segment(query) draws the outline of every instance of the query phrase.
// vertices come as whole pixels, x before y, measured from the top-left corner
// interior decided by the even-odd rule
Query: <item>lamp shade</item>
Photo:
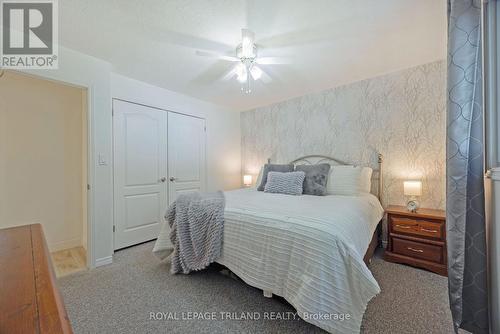
[[[409,196],[420,196],[422,192],[422,182],[420,181],[404,181],[404,195]]]
[[[243,184],[246,186],[250,186],[252,183],[252,175],[244,175],[243,178]]]

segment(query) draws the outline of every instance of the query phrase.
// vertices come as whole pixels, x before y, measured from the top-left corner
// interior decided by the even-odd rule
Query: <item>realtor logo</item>
[[[58,67],[57,56],[57,0],[33,0],[29,1],[21,0],[0,0],[1,8],[1,58],[0,67],[4,68],[19,69],[54,69]]]

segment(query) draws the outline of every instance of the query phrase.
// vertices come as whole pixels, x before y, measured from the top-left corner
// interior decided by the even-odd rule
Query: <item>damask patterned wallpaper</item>
[[[314,154],[328,155],[355,164],[365,164],[376,168],[377,151],[384,155],[383,171],[384,183],[382,202],[384,206],[391,204],[405,205],[406,200],[403,194],[403,181],[407,179],[420,179],[423,183],[423,193],[420,199],[422,207],[445,208],[445,116],[446,66],[445,61],[438,61],[386,75],[354,83],[241,113],[242,151],[242,163],[243,173],[256,175],[263,164],[270,158],[275,162],[288,162],[303,155]]]

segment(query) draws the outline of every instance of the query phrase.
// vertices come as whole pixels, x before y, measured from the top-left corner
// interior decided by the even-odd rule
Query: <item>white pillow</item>
[[[258,175],[255,185],[255,189],[256,188],[261,184],[263,175],[263,171],[264,167],[261,167],[261,168]]]
[[[361,192],[367,193],[371,193],[371,189],[372,183],[371,185],[373,169],[369,167],[362,167],[361,176],[361,186],[360,188]]]
[[[328,180],[327,187],[327,193],[331,195],[357,195],[361,193],[370,193],[371,189],[371,178],[373,170],[369,167],[353,166],[332,166]]]

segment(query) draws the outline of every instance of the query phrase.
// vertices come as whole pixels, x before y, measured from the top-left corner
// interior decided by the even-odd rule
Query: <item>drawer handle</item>
[[[412,227],[410,226],[409,226],[397,224],[397,225],[394,226],[405,229],[409,229]]]
[[[422,231],[432,233],[438,233],[438,230],[427,229],[425,228],[421,228]]]
[[[423,253],[424,251],[420,249],[415,249],[411,247],[407,247],[408,250],[419,253]]]

